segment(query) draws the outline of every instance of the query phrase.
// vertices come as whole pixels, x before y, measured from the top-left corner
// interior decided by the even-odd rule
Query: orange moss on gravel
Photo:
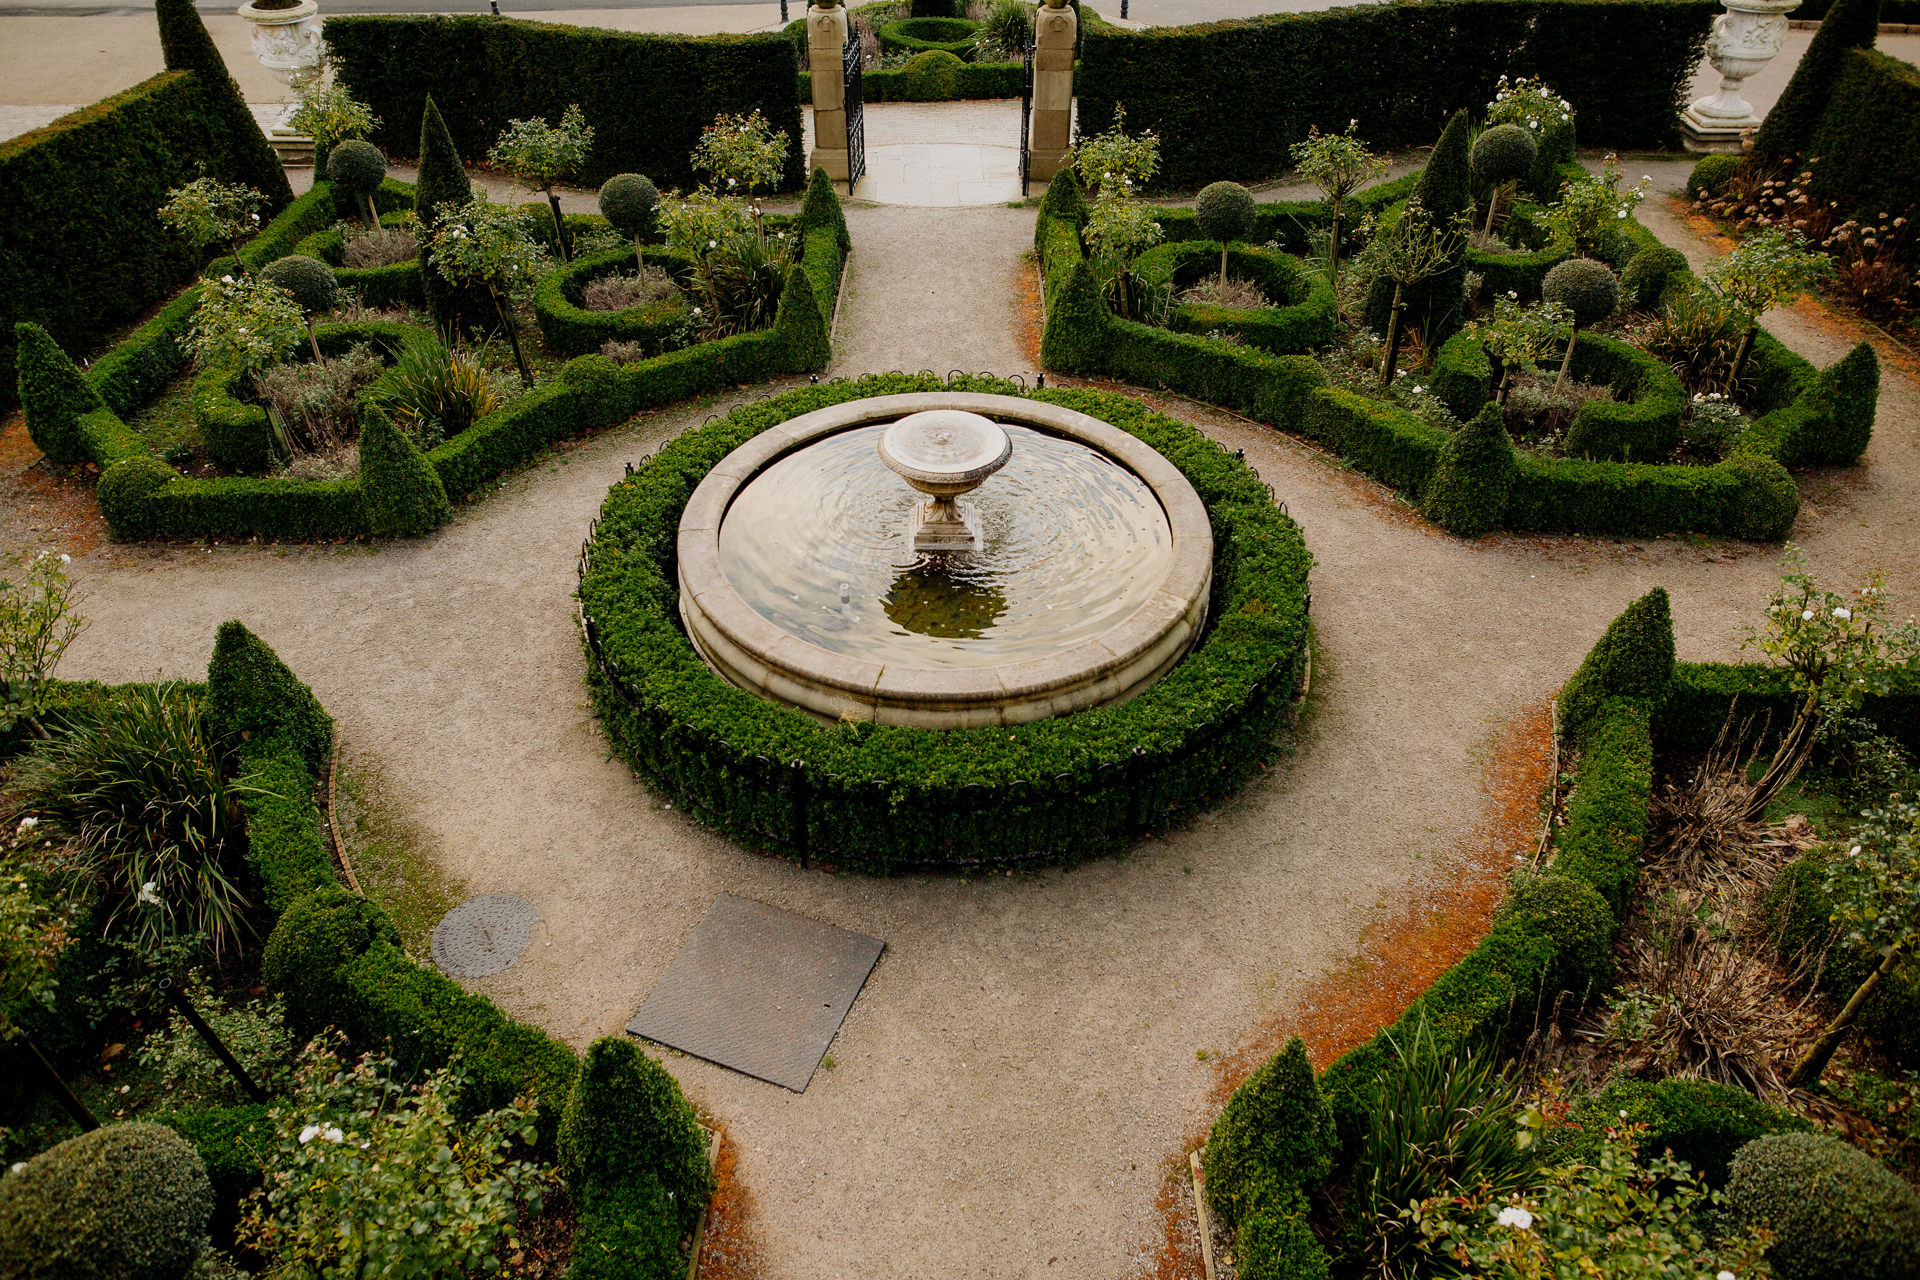
[[[109,535],[93,494],[95,478],[91,466],[75,468],[63,476],[47,465],[27,432],[23,415],[17,410],[0,423],[0,555],[41,548],[83,555],[106,541]]]
[[[757,1246],[751,1235],[752,1202],[750,1189],[738,1178],[736,1149],[727,1137],[725,1126],[717,1126],[721,1134],[721,1145],[716,1164],[717,1185],[710,1207],[698,1265],[698,1274],[705,1280],[751,1280],[765,1273]]]
[[[1397,1020],[1414,999],[1483,939],[1506,892],[1506,871],[1531,859],[1537,847],[1545,793],[1552,780],[1553,744],[1551,704],[1543,701],[1502,727],[1495,738],[1483,773],[1481,810],[1473,823],[1453,839],[1451,864],[1430,880],[1414,883],[1415,898],[1366,929],[1355,961],[1306,985],[1294,1002],[1258,1023],[1241,1048],[1219,1060],[1209,1102],[1217,1113],[1245,1077],[1298,1034],[1319,1070]],[[1181,1156],[1170,1161],[1155,1205],[1161,1224],[1159,1245],[1142,1276],[1158,1280],[1191,1280],[1202,1265],[1185,1152],[1205,1144],[1205,1129],[1184,1143]]]
[[[1016,341],[1023,355],[1033,368],[1039,369],[1041,343],[1044,324],[1044,309],[1042,299],[1042,273],[1039,264],[1031,258],[1024,258],[1016,271],[1016,288],[1018,295]]]

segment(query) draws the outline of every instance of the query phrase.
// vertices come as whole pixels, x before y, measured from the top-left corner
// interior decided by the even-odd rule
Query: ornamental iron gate
[[[848,171],[848,195],[852,195],[855,183],[865,172],[864,137],[862,51],[858,28],[850,21],[847,40],[843,46],[843,102],[846,124],[846,144]]]
[[[1030,176],[1030,133],[1034,84],[1035,41],[1031,28],[1023,28],[1020,37],[1024,67],[1022,94],[1022,108],[1020,140],[1020,171],[1023,199],[1027,198]]]

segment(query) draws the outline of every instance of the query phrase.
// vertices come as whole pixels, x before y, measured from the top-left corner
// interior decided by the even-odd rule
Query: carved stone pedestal
[[[1789,25],[1787,14],[1800,6],[1801,0],[1722,0],[1726,11],[1715,21],[1708,43],[1709,61],[1723,77],[1718,94],[1693,102],[1682,114],[1686,148],[1698,152],[1739,152],[1742,133],[1762,122],[1740,93],[1741,82],[1757,73],[1781,51]]]

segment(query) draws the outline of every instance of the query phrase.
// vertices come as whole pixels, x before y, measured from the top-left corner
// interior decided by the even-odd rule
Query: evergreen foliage
[[[265,218],[277,212],[294,198],[279,157],[267,141],[191,0],[156,0],[156,11],[163,61],[168,71],[193,71],[199,83],[200,108],[218,141],[219,155],[206,159],[208,171],[228,183],[251,187],[267,196]]]
[[[206,1243],[213,1196],[205,1168],[195,1148],[170,1129],[147,1122],[107,1125],[55,1145],[0,1179],[0,1275],[41,1280],[184,1280]]]
[[[1590,883],[1559,874],[1516,875],[1500,915],[1524,923],[1529,930],[1554,940],[1556,955],[1555,966],[1546,979],[1552,991],[1567,991],[1580,998],[1609,985],[1612,969],[1611,948],[1615,922],[1609,904]]]
[[[654,217],[660,194],[651,180],[640,174],[626,173],[615,175],[602,184],[597,197],[598,206],[602,214],[615,229],[630,237],[644,237],[653,230]]]
[[[1788,82],[1753,136],[1753,149],[1745,159],[1749,165],[1770,166],[1792,156],[1805,156],[1818,126],[1829,105],[1849,51],[1872,48],[1877,40],[1881,0],[1834,0]]]
[[[1202,1158],[1210,1202],[1226,1224],[1233,1227],[1264,1206],[1282,1213],[1301,1187],[1317,1188],[1331,1170],[1336,1144],[1331,1112],[1321,1094],[1303,1042],[1296,1036],[1240,1085],[1214,1125]]]
[[[1870,1156],[1826,1134],[1788,1133],[1761,1137],[1740,1148],[1733,1159],[1727,1187],[1729,1218],[1738,1225],[1762,1225],[1776,1233],[1767,1256],[1777,1280],[1906,1280],[1920,1273],[1920,1195]]]
[[[409,536],[427,533],[452,518],[451,506],[439,474],[411,440],[395,427],[385,413],[372,406],[362,408],[359,450],[359,471],[367,529],[374,536]]]
[[[1650,713],[1664,700],[1672,679],[1675,660],[1675,647],[1669,598],[1665,588],[1655,588],[1637,600],[1612,622],[1557,698],[1562,732],[1576,736],[1608,701],[1618,698],[1631,700]]]
[[[1500,124],[1484,131],[1473,143],[1470,155],[1472,172],[1484,182],[1497,185],[1524,178],[1532,168],[1538,151],[1538,145],[1532,133],[1516,124]]]
[[[387,162],[379,149],[362,139],[350,139],[337,144],[327,158],[326,170],[328,181],[360,197],[369,197],[380,188],[386,178]]]
[[[261,980],[269,994],[283,999],[289,1028],[306,1037],[332,1026],[345,1028],[354,1024],[351,996],[341,980],[347,967],[381,941],[400,944],[398,931],[379,905],[340,886],[326,886],[301,897],[281,915],[262,956]]]
[[[1255,223],[1256,209],[1252,194],[1241,183],[1225,181],[1211,184],[1200,191],[1194,207],[1195,221],[1204,237],[1209,240],[1223,242],[1244,239]]]
[[[18,345],[18,386],[29,436],[49,460],[60,465],[72,465],[89,459],[80,421],[91,413],[105,409],[104,401],[47,331],[33,322],[20,322],[13,327]]]
[[[1283,1198],[1258,1204],[1243,1218],[1236,1240],[1237,1275],[1244,1280],[1326,1280],[1330,1274],[1330,1260],[1308,1222],[1308,1202],[1298,1188],[1290,1188]]]
[[[1838,79],[1807,144],[1807,153],[1820,158],[1813,168],[1812,191],[1817,202],[1836,205],[1839,216],[1881,226],[1888,225],[1886,216],[1920,217],[1915,194],[1920,191],[1920,67],[1877,49],[1862,47],[1845,52]],[[1920,239],[1910,234],[1894,242],[1897,257],[1910,270],[1920,265]],[[1920,0],[1905,0],[1908,7],[1920,14]]]
[[[1619,304],[1620,281],[1606,264],[1592,259],[1575,257],[1568,259],[1548,271],[1542,282],[1542,296],[1545,301],[1564,306],[1572,313],[1575,326],[1582,329],[1612,314]]]
[[[1666,1152],[1690,1165],[1712,1188],[1724,1188],[1736,1153],[1749,1142],[1769,1134],[1810,1131],[1811,1123],[1783,1108],[1760,1101],[1744,1090],[1704,1080],[1675,1078],[1653,1081],[1621,1077],[1581,1101],[1569,1117],[1571,1140],[1560,1153],[1563,1158],[1588,1159],[1598,1156],[1606,1130],[1633,1123],[1648,1126],[1640,1147],[1647,1153]]]
[[[1478,414],[1447,439],[1423,497],[1423,510],[1434,521],[1458,536],[1476,537],[1498,526],[1505,509],[1510,489],[1519,472],[1518,459],[1498,405],[1488,401]]]
[[[262,640],[236,619],[223,623],[218,630],[208,670],[207,714],[211,730],[234,748],[245,742],[258,742],[283,734],[315,775],[324,772],[331,752],[333,723],[312,692]]]
[[[490,328],[495,322],[494,310],[484,288],[456,285],[431,264],[429,252],[433,234],[440,224],[439,208],[444,204],[464,205],[472,198],[472,186],[447,125],[431,96],[427,97],[422,115],[418,152],[420,158],[415,200],[419,249],[418,264],[429,310],[437,326],[445,333],[465,324]]]
[[[669,1194],[682,1233],[693,1230],[715,1189],[706,1138],[674,1078],[627,1036],[608,1036],[590,1045],[561,1118],[557,1143],[570,1184],[590,1202],[629,1181],[652,1177]]]
[[[1417,200],[1428,221],[1443,228],[1472,213],[1468,137],[1471,129],[1464,109],[1454,115],[1442,133],[1414,189],[1412,200]],[[1464,236],[1459,251],[1445,268],[1402,289],[1404,323],[1417,328],[1427,349],[1437,351],[1464,323],[1466,262]],[[1367,326],[1382,335],[1387,334],[1396,281],[1383,275],[1374,279],[1366,303],[1365,315]],[[1398,233],[1398,223],[1380,234],[1391,236]]]
[[[290,294],[306,316],[331,310],[340,302],[340,288],[333,271],[327,264],[312,257],[291,253],[266,265],[260,272],[260,278]]]
[[[798,217],[797,228],[803,237],[816,228],[832,227],[842,255],[850,251],[852,244],[842,205],[824,168],[816,167],[812,172]]]

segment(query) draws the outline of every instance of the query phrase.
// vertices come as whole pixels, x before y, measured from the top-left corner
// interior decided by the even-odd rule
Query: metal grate
[[[848,195],[852,195],[856,181],[865,173],[862,52],[857,28],[850,22],[847,41],[843,46],[843,102],[846,120],[848,168]]]

